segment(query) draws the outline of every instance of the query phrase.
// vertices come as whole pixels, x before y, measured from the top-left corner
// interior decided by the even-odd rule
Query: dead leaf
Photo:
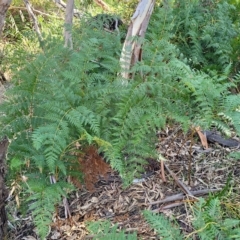
[[[200,127],[198,126],[199,127],[195,127],[195,129],[198,134],[201,141],[202,145],[205,149],[208,149],[208,144],[206,136],[202,133]]]

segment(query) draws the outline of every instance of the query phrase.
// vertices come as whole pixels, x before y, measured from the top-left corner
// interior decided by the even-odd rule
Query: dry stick
[[[67,4],[61,0],[53,0],[58,7],[64,11],[66,10]],[[83,12],[81,12],[77,9],[73,9],[74,16],[77,17],[81,17],[83,16]]]
[[[24,0],[25,5],[30,17],[31,17],[32,21],[33,21],[35,30],[40,41],[42,41],[43,38],[42,37],[40,29],[38,25],[38,22],[36,17],[32,10],[32,6],[30,4],[28,0]]]
[[[64,210],[65,218],[66,220],[69,216],[69,219],[71,219],[71,214],[68,202],[66,197],[64,197],[63,200]]]
[[[158,201],[152,202],[151,202],[147,205],[152,205],[156,204],[165,203],[181,200],[182,200],[186,197],[183,193],[179,193],[181,194],[177,194],[172,196],[167,197],[164,199]],[[222,189],[202,189],[204,190],[191,191],[191,193],[195,196],[199,196],[208,194],[214,192],[220,191]]]
[[[54,16],[56,15],[52,14],[53,15],[45,13],[41,11],[37,10],[32,7],[32,11],[40,14],[41,15],[42,15],[53,18],[60,19],[65,19],[62,17]],[[12,10],[19,9],[20,11],[22,10],[27,11],[26,7],[19,7],[11,6],[10,8],[9,6],[9,11]]]
[[[178,133],[178,131],[182,128],[179,126],[177,126],[175,130],[169,135],[161,142],[163,144],[169,141],[174,135]]]
[[[166,182],[166,180],[164,168],[164,163],[162,159],[160,164],[161,168],[161,177],[163,182]]]
[[[192,152],[193,138],[194,130],[191,129],[191,133],[190,146],[189,154],[188,165],[188,185],[192,184],[191,183],[191,179],[192,165]]]
[[[168,168],[166,164],[164,165],[167,170],[174,179],[179,187],[183,190],[184,193],[192,197],[194,197],[190,190],[186,187],[184,183],[180,181],[174,173]]]
[[[71,218],[71,214],[68,202],[66,197],[64,197],[63,199],[64,211],[66,220],[68,217]],[[52,184],[56,184],[56,182],[57,182],[55,177],[54,175],[50,175],[50,183]]]
[[[185,203],[185,201],[181,201],[181,202],[172,203],[164,206],[162,206],[159,208],[152,211],[154,212],[158,212],[168,209],[175,207],[180,206]],[[220,189],[212,189],[210,190],[206,189],[204,190],[194,191],[196,195],[202,195],[206,194],[210,192],[214,192],[222,190]],[[183,196],[182,196],[183,198],[185,197]],[[184,199],[179,199],[182,200]],[[174,197],[173,195],[172,197]],[[196,199],[195,201],[197,201]],[[196,194],[197,193],[199,194]]]
[[[168,209],[179,206],[185,203],[183,202],[178,202],[176,203],[172,203],[168,205],[163,206],[157,209],[155,209],[151,212],[158,212]]]

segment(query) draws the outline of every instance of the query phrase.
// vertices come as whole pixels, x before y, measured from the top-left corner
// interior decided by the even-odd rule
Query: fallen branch
[[[179,206],[185,203],[183,202],[179,202],[175,203],[172,203],[161,207],[157,209],[154,209],[153,212],[160,212],[164,210]]]
[[[184,183],[180,181],[174,173],[163,163],[166,169],[170,174],[173,178],[178,186],[182,189],[184,193],[192,197],[194,197],[192,193],[191,192]]]
[[[181,193],[171,196],[165,198],[161,200],[153,202],[151,202],[147,205],[153,205],[158,204],[171,202],[175,201],[179,201],[184,199],[187,197],[182,193]],[[216,192],[222,190],[220,189],[202,189],[204,190],[191,191],[192,195],[196,197],[197,197],[211,193]]]
[[[170,198],[172,202],[175,196],[175,200],[181,200],[181,202],[177,202],[162,206],[159,208],[152,211],[154,212],[160,212],[164,210],[179,206],[180,206],[185,203],[188,199],[184,199],[187,197],[182,194],[181,193],[181,197],[180,194],[177,194],[177,195],[169,197],[169,200]],[[221,191],[219,190],[221,189],[209,189],[211,190],[206,189],[205,190],[193,191],[192,194],[194,194],[195,197],[201,195],[205,195],[211,192]],[[193,200],[196,201],[198,201],[198,199]],[[152,203],[151,204],[152,206]]]

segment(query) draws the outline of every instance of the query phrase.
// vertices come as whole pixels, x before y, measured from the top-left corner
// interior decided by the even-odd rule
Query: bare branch
[[[110,7],[102,0],[94,0],[94,2],[98,5],[103,8],[103,10],[109,11],[110,9]]]
[[[34,26],[34,28],[37,34],[40,41],[42,41],[43,40],[40,29],[38,25],[38,22],[36,17],[34,13],[33,12],[31,5],[28,0],[23,0],[25,4],[26,7],[31,19],[32,19]]]
[[[32,7],[32,11],[44,16],[45,16],[58,19],[63,19],[63,17],[60,17],[53,14],[48,14],[41,11],[37,10]],[[20,11],[23,10],[27,11],[26,7],[21,7],[11,6],[10,8],[9,6],[9,11],[16,9],[19,9]]]
[[[61,0],[53,0],[58,7],[62,9],[64,10],[62,11],[66,11],[67,5],[66,3]],[[73,9],[73,14],[76,18],[77,17],[81,18],[83,16],[83,12],[81,12],[77,9]]]
[[[183,182],[179,180],[175,174],[170,170],[166,164],[164,164],[165,167],[170,174],[172,176],[176,183],[181,189],[181,191],[182,189],[184,193],[192,197],[193,197],[193,194],[191,192]]]
[[[147,205],[151,205],[167,203],[177,201],[183,200],[187,197],[182,193],[180,193],[175,195],[169,196],[161,200],[153,202],[151,202]],[[192,195],[194,195],[196,197],[209,194],[210,193],[216,192],[222,190],[220,189],[203,189],[201,190],[191,191]]]

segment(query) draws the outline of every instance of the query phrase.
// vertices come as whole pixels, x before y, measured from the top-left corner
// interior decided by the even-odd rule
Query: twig
[[[164,164],[162,160],[161,162],[161,177],[163,182],[166,182],[165,172],[164,169]]]
[[[59,17],[53,14],[52,15],[50,14],[45,13],[41,11],[37,10],[32,7],[32,11],[40,14],[41,15],[42,15],[53,18],[60,19],[64,19],[63,17]],[[17,9],[27,11],[27,8],[25,7],[18,7],[12,6],[8,9],[11,10]]]
[[[182,193],[181,193],[171,196],[165,198],[161,200],[153,202],[151,202],[147,205],[151,205],[163,203],[167,203],[169,202],[183,200],[186,196]],[[197,196],[205,195],[210,193],[219,191],[222,189],[202,189],[204,190],[191,191],[192,195]]]
[[[169,141],[181,128],[181,126],[177,126],[173,132],[169,135],[162,141],[160,142],[163,144]]]
[[[161,177],[164,183],[165,182],[167,181],[165,176],[164,165],[164,161],[165,159],[160,155],[159,154],[160,165],[160,169]]]
[[[67,4],[61,0],[53,0],[57,6],[61,9],[65,11]],[[81,12],[77,9],[73,9],[74,16],[77,17],[81,18],[83,16],[83,12]]]
[[[71,219],[71,214],[68,202],[66,197],[63,197],[63,203],[65,216],[66,220],[67,218]],[[56,184],[56,182],[57,182],[55,177],[54,175],[50,175],[50,183],[52,184]]]
[[[64,211],[66,220],[68,217],[70,219],[71,218],[71,214],[68,202],[66,197],[64,197],[63,199]]]
[[[178,203],[174,203],[160,207],[160,208],[153,210],[153,212],[158,212],[168,209],[179,206],[185,203],[183,202],[176,202]]]
[[[40,41],[42,41],[43,38],[42,37],[40,29],[38,25],[38,23],[37,19],[32,10],[32,8],[28,0],[24,0],[25,5],[29,14],[29,15],[31,18],[33,22],[35,30]]]
[[[180,181],[174,173],[165,165],[164,165],[167,170],[174,179],[178,186],[182,189],[184,193],[192,197],[194,197],[190,190],[186,187],[184,183]]]

